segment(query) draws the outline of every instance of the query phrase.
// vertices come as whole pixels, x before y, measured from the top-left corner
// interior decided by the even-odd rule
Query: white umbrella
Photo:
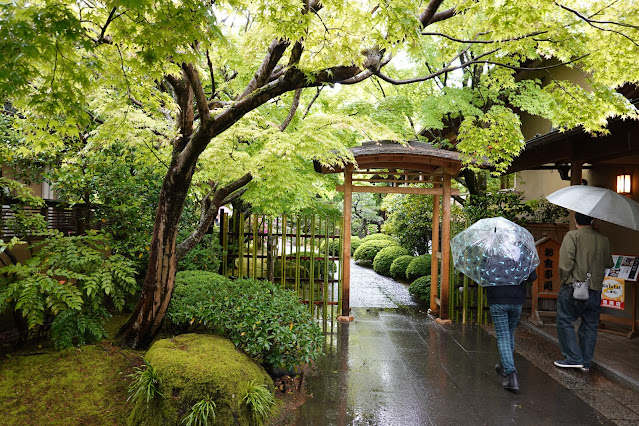
[[[574,185],[556,191],[546,197],[549,202],[586,215],[635,230],[639,230],[639,204],[631,199],[608,189],[599,187],[580,185]]]

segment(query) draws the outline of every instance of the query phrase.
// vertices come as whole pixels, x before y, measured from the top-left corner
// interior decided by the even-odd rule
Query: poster
[[[603,307],[622,310],[624,309],[624,294],[625,280],[622,278],[606,276],[604,279],[602,286],[601,305]]]
[[[614,277],[621,278],[627,281],[637,281],[637,276],[639,272],[639,258],[634,256],[616,255],[612,255],[613,259],[613,267],[606,271],[606,277]]]

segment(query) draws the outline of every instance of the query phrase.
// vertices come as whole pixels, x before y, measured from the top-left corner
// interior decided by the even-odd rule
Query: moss
[[[249,357],[237,350],[231,341],[218,336],[191,334],[184,334],[173,338],[157,341],[148,351],[145,358],[156,370],[161,380],[160,391],[166,398],[158,398],[148,405],[145,400],[137,402],[134,410],[129,419],[129,424],[138,425],[179,424],[185,416],[189,414],[192,405],[207,397],[212,398],[216,404],[216,425],[251,424],[252,420],[251,413],[242,400],[246,393],[249,382],[264,383],[272,393],[274,389],[272,380],[261,366],[252,361]]]
[[[0,405],[3,415],[2,423],[27,425],[46,424],[109,425],[124,424],[132,406],[126,403],[127,391],[132,365],[141,362],[141,357],[137,352],[120,349],[105,343],[97,346],[92,345],[52,352],[43,351],[26,353],[18,352],[4,358],[0,363]]]

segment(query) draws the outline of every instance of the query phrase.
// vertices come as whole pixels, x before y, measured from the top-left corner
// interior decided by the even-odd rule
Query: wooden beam
[[[433,200],[433,213],[432,228],[431,251],[431,284],[430,305],[430,309],[436,316],[439,311],[437,303],[438,295],[437,291],[438,273],[438,268],[439,262],[438,258],[439,244],[439,235],[440,217],[439,213],[440,207],[440,195],[434,195]]]
[[[442,267],[441,280],[441,303],[440,318],[444,319],[448,318],[449,295],[450,275],[450,248],[451,226],[450,218],[451,210],[451,176],[447,174],[444,178],[444,193],[442,201],[442,244],[441,253],[442,257],[441,262]],[[435,281],[434,285],[438,285]]]
[[[443,195],[444,191],[442,188],[428,188],[406,187],[386,187],[364,186],[351,186],[350,188],[351,192],[368,193],[393,193],[414,194],[437,195]],[[449,188],[449,193],[452,195],[459,195],[460,193],[459,189],[453,188]],[[336,185],[336,191],[340,192],[344,192],[345,185]]]
[[[353,165],[347,165],[344,174],[344,178],[345,182],[343,186],[344,188],[344,231],[343,254],[342,301],[342,308],[341,317],[337,320],[350,321],[350,261],[351,239],[351,220],[352,198],[352,177]]]

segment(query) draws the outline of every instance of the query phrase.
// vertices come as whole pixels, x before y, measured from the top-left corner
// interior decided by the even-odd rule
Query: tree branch
[[[215,95],[216,91],[216,87],[214,74],[212,62],[210,58],[209,52],[207,48],[206,54],[207,60],[211,81],[211,87],[212,85],[211,92],[211,97],[212,99]]]
[[[639,27],[634,25],[621,23],[612,21],[600,21],[591,19],[582,14],[581,13],[562,4],[556,3],[559,7],[572,13],[593,27],[602,31],[606,31],[611,32],[618,34],[632,42],[634,45],[639,46],[639,44],[627,35],[619,31],[611,29],[601,27],[594,24],[608,24],[617,25],[621,26],[635,29],[639,29]]]
[[[222,205],[226,204],[225,200],[230,199],[234,199],[240,196],[246,189],[245,187],[239,195],[235,192],[246,186],[252,179],[252,175],[248,173],[231,183],[219,189],[215,190],[212,198],[209,199],[210,191],[206,198],[210,200],[207,204],[206,211],[201,213],[199,222],[197,227],[184,241],[177,245],[176,249],[178,261],[180,259],[201,241],[204,235],[211,225],[217,215],[219,209]],[[205,204],[203,199],[202,205],[204,208]]]
[[[509,39],[501,40],[479,40],[475,39],[473,40],[459,39],[448,35],[443,33],[433,32],[422,32],[421,35],[428,36],[438,36],[443,37],[455,42],[469,44],[487,44],[508,42],[520,40],[525,38],[532,37],[542,34],[546,33],[548,31],[539,31],[532,33],[528,34],[518,37]],[[484,35],[489,33],[482,33],[478,35]]]
[[[102,28],[98,38],[95,43],[98,44],[106,42],[110,42],[111,41],[107,39],[106,40],[105,35],[107,28],[112,21],[113,21],[115,13],[117,9],[116,7],[113,7],[107,19],[107,20]]]
[[[294,95],[290,110],[286,118],[279,127],[279,129],[282,133],[286,129],[291,122],[294,116],[299,105],[300,97],[303,89],[297,89],[294,94]]]
[[[430,0],[429,4],[426,7],[423,13],[419,16],[419,20],[424,28],[428,26],[435,15],[438,9],[445,0]]]
[[[320,86],[319,88],[318,86],[316,93],[308,105],[302,119],[305,119],[309,112],[311,107],[316,100],[319,96],[324,87],[325,86]]]
[[[242,94],[236,100],[240,100],[256,89],[262,87],[281,58],[289,45],[289,41],[279,40],[273,40],[262,63]]]
[[[207,98],[197,71],[192,63],[187,64],[183,62],[182,67],[183,71],[188,80],[190,86],[194,94],[198,111],[199,118],[201,122],[207,121],[209,119],[210,111],[209,111]]]

